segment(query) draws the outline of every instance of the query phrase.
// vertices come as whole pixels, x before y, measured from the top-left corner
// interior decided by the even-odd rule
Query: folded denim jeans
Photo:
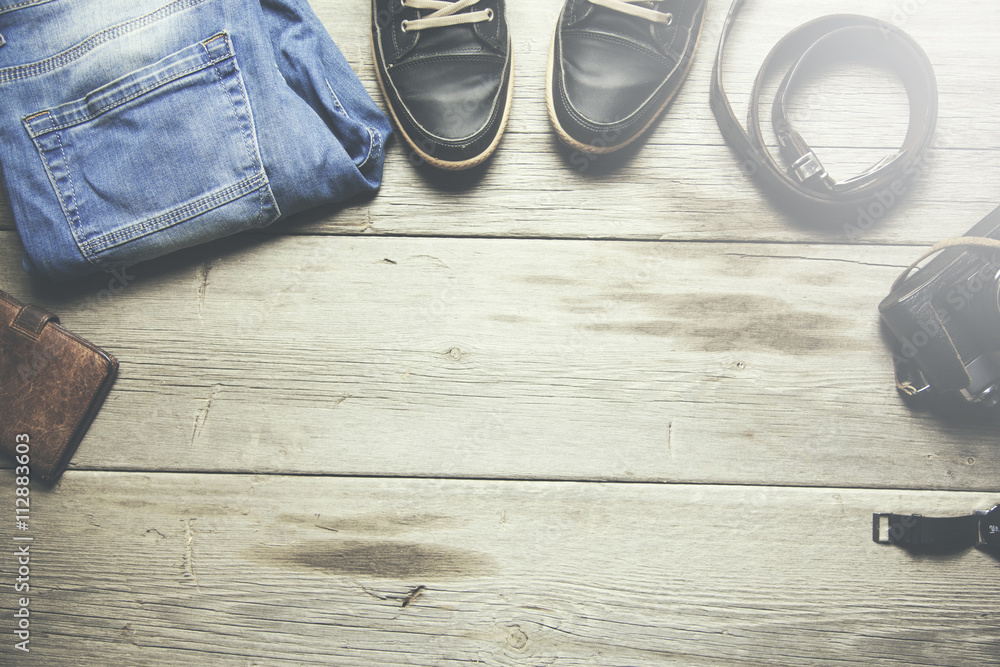
[[[379,187],[389,124],[305,0],[0,0],[0,170],[25,252],[24,266],[31,274],[50,279],[64,279],[98,271],[110,271],[206,241],[263,226],[307,208],[342,200]]]

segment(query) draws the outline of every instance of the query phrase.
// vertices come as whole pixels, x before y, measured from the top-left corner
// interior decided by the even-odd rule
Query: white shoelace
[[[437,10],[421,18],[402,22],[402,29],[407,32],[472,23],[491,21],[495,15],[492,9],[488,9],[464,13],[458,13],[478,3],[481,0],[402,0],[402,5],[409,8]]]
[[[647,7],[637,6],[638,5],[648,4],[649,0],[590,0],[591,3],[597,5],[633,16],[669,26],[673,20],[673,14],[662,12]]]

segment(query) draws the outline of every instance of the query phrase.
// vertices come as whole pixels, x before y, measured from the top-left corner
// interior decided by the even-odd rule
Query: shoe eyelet
[[[487,17],[487,21],[493,21],[494,17],[494,12],[492,8],[488,8],[484,11],[486,11]]]
[[[405,20],[402,20],[400,24],[401,32],[406,33],[408,32],[408,27],[409,21]]]
[[[667,17],[665,21],[664,25],[669,26],[673,24],[674,16],[672,13],[667,13],[666,16]]]

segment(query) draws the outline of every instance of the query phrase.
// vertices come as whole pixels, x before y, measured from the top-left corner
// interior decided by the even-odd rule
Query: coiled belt
[[[726,42],[736,16],[747,0],[735,0],[725,21],[714,65],[710,103],[719,127],[728,144],[747,161],[745,170],[753,174],[764,189],[799,216],[826,221],[844,219],[844,214],[866,209],[879,197],[883,202],[894,201],[907,188],[907,182],[922,172],[920,163],[933,135],[938,109],[937,87],[933,68],[924,51],[905,33],[894,26],[873,18],[853,15],[832,15],[809,22],[787,34],[770,52],[757,75],[751,95],[747,130],[737,120],[723,86],[722,66]],[[890,155],[861,175],[839,183],[831,178],[812,149],[790,125],[786,113],[788,92],[798,80],[815,70],[847,56],[864,58],[897,74],[905,86],[910,104],[909,126],[903,144],[895,155]],[[771,116],[781,155],[789,166],[784,169],[766,148],[760,121],[760,98],[764,82],[772,75],[777,62],[794,62],[785,74],[772,103]]]

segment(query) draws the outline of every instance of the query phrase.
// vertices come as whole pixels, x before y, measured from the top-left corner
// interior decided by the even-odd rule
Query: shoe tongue
[[[416,46],[414,52],[423,55],[452,52],[465,53],[488,53],[489,49],[476,33],[473,24],[460,24],[452,26],[422,30]]]
[[[575,28],[621,35],[645,45],[657,51],[662,52],[663,46],[655,36],[654,23],[646,19],[633,16],[597,5],[592,5],[589,12],[575,24]],[[637,6],[647,6],[653,10],[658,2],[648,2]]]

